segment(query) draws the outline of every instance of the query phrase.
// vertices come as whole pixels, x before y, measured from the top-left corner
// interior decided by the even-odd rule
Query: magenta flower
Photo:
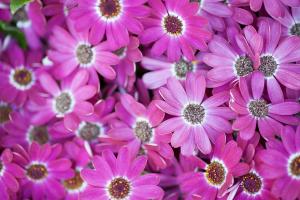
[[[244,175],[248,172],[249,168],[247,164],[240,162],[242,154],[242,150],[238,147],[236,142],[232,141],[226,143],[225,136],[221,135],[216,142],[214,151],[210,159],[210,163],[201,162],[200,172],[194,172],[194,174],[182,184],[182,189],[185,191],[189,191],[196,199],[200,197],[204,199],[214,199],[222,197],[227,189],[233,185],[234,181],[234,177],[238,177]]]
[[[288,9],[285,9],[285,13],[284,17],[280,18],[276,18],[281,24],[283,26],[282,33],[285,36],[292,36],[290,35],[300,36],[300,8],[298,7],[295,7],[291,8],[291,12],[290,13]]]
[[[19,188],[20,188],[19,183],[17,179],[23,178],[24,176],[24,170],[18,165],[13,161],[13,154],[10,149],[6,149],[2,151],[0,159],[0,199],[6,200],[10,199],[11,194],[14,193],[18,192]]]
[[[20,192],[22,192],[22,198],[45,199],[59,199],[64,197],[64,188],[59,182],[64,179],[70,178],[75,174],[71,168],[72,164],[69,159],[59,157],[63,148],[58,144],[51,146],[48,144],[41,146],[34,142],[30,146],[27,151],[18,145],[14,149],[14,158],[18,164],[24,168],[25,172],[25,178],[21,180],[20,186],[24,189]]]
[[[114,70],[111,66],[112,65],[118,64],[119,60],[117,56],[107,50],[108,48],[106,43],[102,43],[93,45],[91,43],[91,37],[89,31],[79,32],[73,30],[72,24],[68,26],[70,33],[64,29],[60,27],[56,27],[53,31],[53,35],[50,40],[50,45],[52,46],[52,50],[48,51],[48,55],[49,59],[53,61],[57,66],[55,70],[55,74],[60,78],[64,78],[68,76],[77,69],[86,69],[89,73],[90,83],[99,87],[99,80],[97,72],[107,79],[113,79],[117,76]]]
[[[196,49],[203,50],[207,49],[206,41],[211,38],[211,33],[206,30],[207,21],[204,17],[197,16],[198,8],[198,3],[191,3],[187,0],[167,0],[163,2],[156,0],[149,0],[148,2],[151,8],[153,9],[151,18],[148,19],[149,23],[145,22],[147,28],[140,37],[141,44],[145,44],[154,43],[151,50],[152,54],[156,56],[159,56],[166,52],[168,57],[171,61],[176,61],[183,55],[190,60],[194,60],[194,52]]]
[[[61,82],[61,88],[55,81],[48,73],[44,73],[39,76],[40,83],[44,90],[48,93],[45,99],[45,104],[41,105],[37,104],[30,105],[31,110],[37,113],[31,118],[31,122],[36,125],[40,125],[44,124],[48,122],[55,117],[59,118],[63,118],[65,127],[70,130],[75,130],[78,125],[79,121],[79,116],[85,116],[90,115],[95,111],[93,106],[90,102],[86,101],[96,94],[96,88],[91,85],[86,85],[88,78],[88,72],[81,70],[72,76],[68,78]]]
[[[160,180],[158,175],[149,173],[142,176],[140,175],[144,170],[147,160],[145,156],[140,156],[134,159],[134,155],[130,155],[130,151],[125,147],[119,150],[117,159],[111,151],[104,151],[101,157],[99,156],[95,156],[92,161],[94,169],[83,169],[81,173],[82,178],[88,183],[88,187],[85,192],[81,195],[81,199],[85,200],[92,199],[101,199],[105,200],[114,199],[126,199],[130,200],[137,199],[161,199],[163,196],[163,190],[157,186]]]
[[[116,104],[116,114],[119,120],[111,120],[111,130],[108,131],[107,135],[115,140],[125,142],[125,144],[132,143],[138,143],[137,146],[141,145],[140,150],[137,151],[144,151],[148,158],[148,162],[152,168],[157,170],[166,167],[168,160],[173,159],[173,153],[171,147],[165,142],[163,142],[161,137],[157,133],[156,127],[163,121],[164,117],[164,112],[157,108],[153,101],[147,108],[143,105],[139,103],[131,96],[127,94],[123,94],[120,99],[120,104]]]
[[[164,135],[172,133],[171,143],[173,147],[181,147],[181,153],[184,155],[192,155],[196,147],[201,153],[208,154],[212,151],[211,141],[215,142],[216,138],[221,134],[227,133],[231,133],[231,124],[227,121],[234,118],[234,114],[227,106],[222,106],[229,98],[228,92],[220,92],[210,97],[205,99],[206,82],[204,77],[201,75],[196,75],[189,73],[183,85],[175,78],[169,78],[167,82],[167,88],[163,87],[159,90],[164,101],[160,100],[156,103],[160,109],[174,117],[166,120],[157,129],[158,134]]]
[[[278,198],[294,200],[300,197],[300,192],[298,189],[300,186],[300,145],[299,141],[300,135],[300,126],[298,126],[296,132],[293,127],[285,126],[281,133],[281,140],[273,139],[267,142],[267,149],[259,152],[258,156],[261,163],[258,167],[261,171],[261,173],[266,179],[274,181],[271,192]]]
[[[148,15],[149,11],[147,7],[143,5],[147,0],[136,1],[132,2],[129,0],[105,0],[101,1],[95,0],[78,0],[78,7],[71,10],[70,14],[70,18],[77,22],[76,23],[75,27],[78,31],[82,31],[86,30],[91,29],[91,34],[90,39],[92,44],[96,44],[102,40],[105,36],[107,40],[111,47],[116,47],[116,46],[120,48],[129,44],[129,32],[135,34],[139,35],[143,30],[143,26],[139,20],[139,19]]]
[[[234,122],[232,126],[234,130],[238,130],[241,137],[245,140],[249,140],[254,134],[257,123],[261,135],[266,139],[268,139],[279,133],[282,127],[281,123],[295,125],[299,124],[299,119],[292,116],[300,111],[300,105],[295,102],[282,102],[280,103],[270,102],[262,96],[264,88],[264,79],[262,73],[256,71],[253,75],[251,82],[251,93],[248,89],[247,81],[244,79],[240,79],[239,90],[236,88],[231,89],[231,93],[230,108],[235,111],[239,115]]]

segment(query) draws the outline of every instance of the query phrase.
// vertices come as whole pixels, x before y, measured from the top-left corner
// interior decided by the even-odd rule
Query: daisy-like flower
[[[149,9],[143,5],[147,0],[144,0],[131,2],[131,0],[87,0],[78,0],[78,7],[71,10],[70,14],[70,18],[74,20],[75,24],[75,28],[80,31],[91,29],[91,41],[93,45],[99,42],[106,36],[107,40],[112,47],[116,46],[120,48],[129,44],[129,33],[131,33],[139,35],[143,31],[143,26],[139,20],[139,19],[148,15]]]
[[[25,172],[25,178],[21,180],[20,186],[23,188],[22,193],[22,198],[45,199],[59,199],[64,197],[65,192],[63,187],[59,182],[64,179],[70,178],[75,175],[71,167],[72,164],[69,159],[59,157],[63,148],[58,144],[51,146],[48,144],[41,146],[34,142],[29,146],[28,151],[18,145],[14,147],[14,158],[18,164],[24,168]]]
[[[214,142],[220,134],[228,133],[232,132],[231,125],[228,120],[234,118],[235,114],[227,107],[222,105],[229,100],[229,92],[220,92],[204,100],[204,98],[206,87],[206,82],[203,75],[197,75],[189,73],[183,85],[174,77],[169,78],[167,82],[167,88],[163,87],[159,90],[160,94],[164,100],[157,100],[157,104],[160,109],[174,117],[166,120],[157,128],[157,133],[163,135],[172,133],[171,143],[173,147],[181,147],[181,153],[184,155],[192,155],[196,146],[202,153],[207,154],[211,153],[212,148],[210,140]]]
[[[95,111],[93,106],[90,102],[86,101],[96,94],[96,88],[91,85],[86,85],[89,75],[87,71],[81,70],[76,73],[76,74],[61,81],[60,88],[56,81],[47,73],[42,73],[39,77],[40,82],[42,87],[48,94],[45,98],[45,103],[41,105],[39,104],[32,104],[29,109],[37,113],[31,118],[31,122],[35,125],[40,125],[44,124],[48,122],[55,117],[59,118],[63,118],[64,124],[67,129],[71,130],[75,130],[78,125],[79,121],[79,116],[86,116],[90,115]]]
[[[114,155],[111,151],[104,151],[101,157],[96,155],[92,160],[93,165],[95,169],[82,169],[81,174],[82,178],[88,183],[88,187],[80,197],[82,200],[98,200],[96,199],[107,200],[111,199],[118,200],[131,200],[138,199],[142,200],[147,199],[153,199],[155,200],[163,198],[163,190],[157,186],[160,180],[158,175],[154,174],[150,174],[140,175],[143,171],[146,165],[147,160],[145,156],[140,156],[135,159],[135,155],[131,155],[129,150],[125,147],[122,147],[119,152],[117,158]]]
[[[278,103],[270,101],[263,97],[264,81],[263,74],[259,72],[255,72],[251,80],[251,92],[249,91],[246,79],[241,79],[239,85],[239,91],[236,87],[230,90],[230,94],[231,92],[230,108],[235,111],[239,115],[234,122],[232,126],[234,130],[238,130],[241,137],[245,140],[249,140],[254,134],[256,128],[256,124],[258,124],[259,132],[266,140],[273,136],[280,133],[281,127],[282,127],[281,123],[296,125],[299,123],[299,119],[291,115],[295,114],[300,111],[300,105],[295,102],[284,102]]]
[[[289,36],[294,35],[300,37],[300,8],[298,7],[293,7],[295,8],[291,8],[291,12],[290,13],[288,9],[285,9],[285,13],[284,17],[280,18],[276,18],[281,24],[283,26],[282,33],[285,36]]]
[[[140,37],[141,44],[145,44],[154,43],[151,50],[152,54],[156,56],[159,56],[166,52],[168,57],[171,61],[178,61],[182,53],[189,60],[194,60],[194,50],[198,49],[201,50],[206,50],[207,46],[206,41],[210,39],[211,33],[206,30],[207,20],[204,18],[197,15],[199,7],[197,3],[191,3],[187,0],[165,0],[164,2],[159,0],[149,0],[148,2],[153,11],[152,14],[152,18],[148,18],[149,23],[147,23],[147,28]]]
[[[224,134],[217,139],[214,150],[209,163],[202,162],[199,168],[199,172],[194,172],[194,174],[182,184],[182,189],[187,192],[188,191],[193,194],[196,199],[200,197],[204,199],[216,199],[216,197],[222,197],[227,189],[233,185],[234,181],[234,177],[238,177],[246,174],[249,170],[249,166],[245,163],[240,162],[242,154],[242,150],[238,147],[236,142],[232,140],[227,143]]]
[[[18,165],[13,161],[13,154],[10,149],[6,149],[1,153],[0,162],[0,198],[4,200],[9,200],[10,198],[10,194],[12,193],[16,193],[19,189],[19,183],[17,179],[25,177],[24,176],[24,170]]]
[[[50,40],[50,45],[52,46],[52,50],[48,51],[48,55],[49,59],[53,61],[57,65],[56,69],[54,73],[60,78],[64,78],[68,76],[78,68],[83,69],[88,71],[90,75],[89,78],[91,83],[99,87],[99,80],[98,76],[96,72],[100,74],[105,78],[109,79],[113,79],[117,76],[114,70],[111,66],[116,64],[119,62],[119,58],[115,55],[107,50],[107,44],[103,43],[92,45],[90,39],[90,32],[87,30],[80,32],[75,31],[72,26],[69,22],[69,29],[70,33],[64,29],[60,27],[56,27],[53,31],[53,35]]]
[[[293,127],[285,126],[281,133],[281,141],[274,139],[267,142],[267,149],[263,150],[258,153],[259,161],[262,163],[258,166],[261,172],[262,176],[270,180],[274,181],[271,192],[278,198],[293,200],[300,197],[300,192],[298,188],[300,187],[300,145],[299,141],[300,135],[300,126],[298,126],[296,132]]]
[[[7,51],[7,64],[3,63],[0,63],[1,67],[0,76],[0,88],[1,92],[0,94],[0,98],[6,102],[13,103],[19,106],[21,106],[29,99],[38,103],[39,99],[37,94],[40,90],[37,78],[39,71],[35,66],[37,62],[41,59],[40,54],[34,51],[31,51],[25,54],[21,49],[16,43],[11,43]]]
[[[166,84],[169,77],[175,77],[180,80],[185,80],[186,76],[188,72],[194,72],[199,71],[198,68],[198,62],[197,60],[191,61],[191,62],[183,58],[182,58],[176,62],[169,62],[165,57],[157,58],[143,57],[141,63],[144,68],[151,71],[144,74],[143,77],[143,81],[148,89],[156,89]]]
[[[157,134],[156,127],[163,121],[164,117],[164,112],[157,108],[153,101],[147,108],[143,105],[139,103],[131,96],[127,94],[123,94],[120,99],[121,104],[116,104],[116,115],[121,120],[112,120],[111,125],[111,130],[108,131],[107,135],[115,140],[124,142],[128,144],[134,142],[138,143],[141,147],[140,151],[144,152],[148,157],[148,161],[151,167],[156,170],[161,169],[166,167],[168,160],[173,159],[173,153],[171,148],[168,143],[163,143],[161,137]]]

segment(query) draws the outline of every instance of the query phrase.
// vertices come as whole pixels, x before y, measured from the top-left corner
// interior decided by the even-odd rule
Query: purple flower
[[[290,35],[300,36],[300,30],[299,32],[300,22],[300,8],[298,7],[293,7],[292,9],[291,7],[291,12],[287,9],[285,9],[285,14],[283,18],[276,18],[281,24],[283,26],[282,33],[285,36],[292,36]]]
[[[92,199],[101,199],[105,200],[114,199],[126,199],[130,200],[137,199],[161,199],[163,195],[163,190],[157,186],[160,180],[158,175],[149,173],[141,176],[146,164],[147,160],[145,156],[134,157],[126,147],[120,149],[117,157],[110,151],[104,151],[102,156],[95,156],[92,161],[94,169],[82,169],[81,174],[82,178],[88,183],[88,187],[85,192],[81,195],[81,199],[85,200]]]

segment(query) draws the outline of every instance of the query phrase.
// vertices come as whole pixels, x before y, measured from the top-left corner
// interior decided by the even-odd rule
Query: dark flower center
[[[3,169],[3,165],[1,161],[0,162],[0,175]]]
[[[12,110],[11,107],[10,107],[6,105],[0,105],[0,124],[4,123],[8,121],[9,121],[9,116]]]
[[[251,73],[252,71],[253,73],[253,64],[250,58],[246,56],[240,56],[235,63],[235,67],[237,75],[241,77],[245,76]]]
[[[242,180],[241,185],[244,191],[250,194],[255,194],[257,193],[261,190],[262,186],[262,181],[260,177],[254,173],[252,172],[250,172],[242,177]]]
[[[100,127],[96,124],[91,123],[87,122],[86,122],[83,127],[80,128],[79,133],[80,137],[85,140],[90,141],[95,139],[100,135],[101,131]]]
[[[265,77],[268,77],[273,76],[277,68],[277,63],[274,58],[273,56],[262,56],[260,59],[260,63],[261,63],[258,69],[263,73]]]
[[[83,45],[79,45],[76,51],[76,55],[78,60],[80,64],[87,64],[91,63],[91,62],[93,58],[93,52],[91,47],[85,44],[81,44]]]
[[[121,5],[119,0],[100,0],[100,11],[102,15],[103,16],[107,18],[107,19],[117,17],[121,12]]]
[[[59,113],[64,114],[70,110],[72,101],[71,96],[67,93],[64,92],[62,93],[57,97],[56,97],[55,101],[55,105],[56,109]]]
[[[34,141],[41,145],[47,143],[49,140],[49,136],[48,131],[46,126],[36,126],[31,129],[29,135],[30,133],[29,138],[30,136],[30,141]]]
[[[292,160],[289,165],[290,169],[290,172],[293,173],[291,174],[300,178],[300,155],[296,157],[292,159]]]
[[[64,181],[63,182],[64,187],[69,190],[74,190],[78,189],[82,186],[83,182],[83,179],[81,177],[79,172],[78,171],[76,172],[74,177],[66,180]]]
[[[26,86],[30,84],[32,81],[32,73],[28,70],[24,68],[22,69],[18,69],[14,71],[13,77],[15,82],[22,86]]]
[[[123,57],[125,56],[127,48],[125,47],[121,47],[123,48],[120,48],[114,51],[113,53],[118,56],[122,58]]]
[[[185,78],[187,73],[187,72],[192,71],[193,71],[193,64],[190,62],[185,61],[184,59],[180,59],[179,61],[175,63],[175,72],[177,77],[181,78]]]
[[[13,20],[17,22],[19,21],[23,22],[28,21],[28,16],[26,12],[24,5],[22,8],[18,9],[14,15],[13,16]]]
[[[217,186],[219,186],[223,184],[225,180],[226,175],[226,171],[222,163],[221,163],[217,161],[212,161],[207,167],[205,174],[206,178],[210,184]]]
[[[172,35],[176,35],[177,36],[182,34],[183,30],[183,23],[179,18],[178,16],[168,15],[164,18],[163,22],[164,30],[165,28],[166,32]]]
[[[267,116],[268,114],[268,106],[265,100],[252,100],[249,104],[248,108],[250,112],[253,116],[261,118]]]
[[[290,32],[291,35],[300,36],[300,23],[296,23],[291,27]]]
[[[119,177],[114,179],[113,179],[110,184],[109,183],[108,189],[110,196],[114,198],[114,199],[121,200],[125,198],[129,195],[131,187],[130,182],[125,179],[121,177]]]
[[[137,137],[143,142],[149,142],[151,138],[153,133],[152,129],[150,125],[147,121],[137,121],[134,128],[134,132]]]
[[[33,164],[29,166],[26,171],[26,175],[30,178],[34,180],[40,180],[46,177],[48,173],[48,172],[45,166],[41,164]]]
[[[183,115],[184,119],[190,123],[194,125],[199,124],[201,124],[204,118],[205,114],[205,109],[199,104],[189,104],[184,108]]]

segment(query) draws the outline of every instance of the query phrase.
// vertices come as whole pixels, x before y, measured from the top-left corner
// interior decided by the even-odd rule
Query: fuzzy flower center
[[[24,5],[22,8],[18,9],[14,15],[13,16],[13,20],[17,22],[19,21],[24,22],[28,21],[28,16],[26,12]]]
[[[174,69],[177,77],[181,78],[185,78],[187,73],[191,71],[193,71],[193,64],[190,62],[185,61],[184,59],[180,59],[179,61],[175,63],[175,67]]]
[[[91,47],[85,44],[80,44],[82,45],[79,45],[76,51],[76,55],[79,62],[79,63],[84,65],[87,64],[91,63],[93,58],[93,52]]]
[[[12,110],[11,107],[10,107],[6,105],[0,105],[0,124],[4,123],[8,121],[9,121],[9,116]]]
[[[183,22],[180,20],[178,16],[171,15],[167,15],[163,20],[163,26],[166,32],[171,35],[178,36],[182,34],[183,32]]]
[[[289,165],[290,170],[291,174],[295,176],[300,178],[300,155],[297,156],[291,160],[291,161]]]
[[[205,114],[205,109],[199,104],[189,104],[184,108],[183,112],[183,116],[186,121],[194,125],[201,124],[203,121]]]
[[[260,59],[260,63],[261,63],[258,69],[263,73],[265,77],[269,77],[273,76],[276,70],[278,65],[273,56],[271,56],[267,55],[269,56],[262,56]]]
[[[72,98],[71,98],[70,94],[66,93],[67,92],[62,92],[60,95],[55,98],[55,107],[58,112],[62,114],[64,114],[70,111],[72,102]]]
[[[76,172],[74,177],[63,181],[63,183],[64,187],[68,190],[76,190],[80,188],[81,188],[81,187],[83,184],[83,179],[81,177],[79,172]]]
[[[296,23],[291,27],[290,32],[291,35],[300,36],[300,23]]]
[[[262,181],[260,177],[256,174],[252,172],[250,172],[242,177],[242,180],[241,185],[243,189],[246,193],[253,194],[255,194],[259,192],[262,188]]]
[[[146,121],[142,120],[141,121],[137,121],[134,128],[134,132],[136,136],[137,137],[143,142],[149,142],[151,139],[153,133],[151,125]]]
[[[13,78],[16,83],[21,86],[27,86],[31,83],[33,79],[32,80],[32,75],[31,71],[28,70],[24,68],[20,68],[22,69],[18,69],[14,71]]]
[[[205,174],[206,178],[210,184],[214,185],[215,186],[220,186],[224,183],[226,175],[226,170],[223,164],[217,161],[213,161],[207,166]]]
[[[108,191],[111,197],[116,200],[120,200],[125,199],[129,195],[131,188],[130,182],[127,180],[121,177],[120,177],[113,179],[110,183],[108,187]]]
[[[48,131],[46,126],[35,126],[30,130],[29,135],[29,137],[30,141],[34,141],[41,145],[47,143],[49,140],[49,136]]]
[[[102,15],[103,16],[108,19],[116,17],[121,13],[121,4],[119,0],[100,0],[100,11]]]
[[[235,67],[237,75],[241,77],[246,76],[252,72],[253,72],[253,64],[250,58],[246,56],[241,56],[236,60],[235,65]]]
[[[34,180],[39,180],[43,179],[47,176],[48,172],[45,166],[41,164],[33,164],[29,166],[26,171],[26,175],[30,178]]]
[[[90,141],[95,139],[99,136],[101,132],[101,128],[96,124],[90,123],[91,122],[87,122],[80,128],[79,133],[80,137],[85,140]]]
[[[264,100],[254,100],[250,101],[250,102],[248,106],[248,109],[253,116],[260,118],[264,117],[268,115],[268,106],[266,101]]]

